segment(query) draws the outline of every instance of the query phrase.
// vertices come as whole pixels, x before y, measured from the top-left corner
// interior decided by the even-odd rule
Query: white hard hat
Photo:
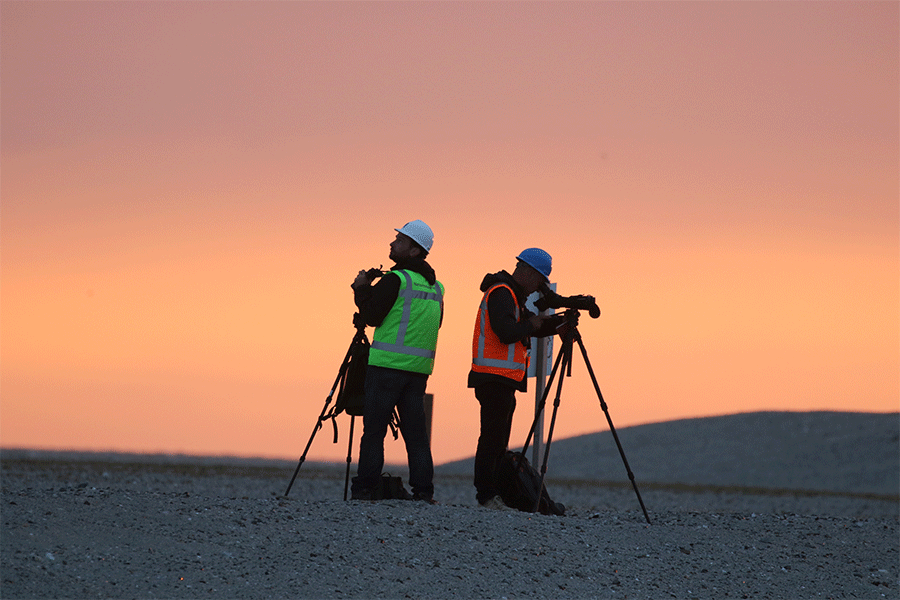
[[[433,242],[433,233],[431,229],[427,224],[420,220],[415,220],[405,224],[402,228],[394,230],[409,237],[425,250],[426,252],[430,252]]]

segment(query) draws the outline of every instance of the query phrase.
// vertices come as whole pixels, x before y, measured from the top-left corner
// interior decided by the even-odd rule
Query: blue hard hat
[[[552,268],[552,257],[545,251],[538,248],[529,248],[522,251],[516,258],[530,266],[537,271],[549,282],[549,278]]]

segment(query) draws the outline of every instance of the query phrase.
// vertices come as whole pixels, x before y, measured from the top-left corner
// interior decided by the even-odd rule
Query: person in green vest
[[[365,380],[365,401],[357,476],[352,479],[351,498],[357,500],[374,500],[384,463],[384,439],[395,407],[399,418],[399,427],[407,449],[410,484],[413,498],[434,504],[433,463],[424,408],[424,396],[428,378],[433,370],[439,328],[442,322],[444,287],[436,278],[435,271],[425,260],[433,245],[433,231],[422,220],[414,220],[395,230],[398,234],[390,246],[389,258],[396,264],[375,284],[367,271],[361,270],[351,286],[354,291],[354,300],[365,323],[375,328]]]

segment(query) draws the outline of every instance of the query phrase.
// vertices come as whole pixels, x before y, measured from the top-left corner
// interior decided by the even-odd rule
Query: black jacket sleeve
[[[487,304],[491,327],[502,343],[507,344],[525,340],[533,334],[533,328],[528,318],[532,314],[523,308],[520,314],[520,321],[515,318],[515,303],[511,292],[506,287],[498,287],[489,294]]]
[[[534,329],[528,318],[534,315],[527,308],[521,307],[519,321],[515,320],[515,305],[512,294],[505,288],[500,287],[490,293],[488,300],[488,309],[492,328],[502,343],[507,344],[533,337],[544,337],[556,335],[558,326],[566,319],[561,315],[554,315],[544,321],[540,328]]]
[[[561,315],[551,315],[549,318],[545,319],[541,327],[532,333],[532,337],[545,337],[554,335],[558,333],[557,328],[565,321],[565,317]]]
[[[398,275],[388,272],[374,286],[366,285],[360,286],[354,290],[354,301],[366,325],[377,327],[382,323],[393,306],[399,293],[400,285],[400,280]]]

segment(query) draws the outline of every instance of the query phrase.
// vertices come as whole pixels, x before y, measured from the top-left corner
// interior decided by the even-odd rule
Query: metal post
[[[546,370],[547,338],[535,338],[536,343],[535,354],[535,417],[540,406],[540,402],[545,389]],[[535,424],[534,438],[532,452],[532,465],[540,464],[541,449],[543,436],[543,414],[542,418],[538,419]]]
[[[431,442],[433,406],[434,395],[430,393],[425,393],[423,397],[423,402],[426,421],[426,429],[429,442]]]
[[[548,373],[548,363],[552,362],[552,336],[540,338],[532,338],[533,359],[532,363],[535,380],[535,410],[533,414],[536,417],[545,388],[545,384]],[[535,421],[533,435],[533,464],[539,464],[543,435],[543,416]],[[527,305],[530,310],[538,311],[534,304],[540,295],[536,291],[528,299]],[[538,313],[543,316],[551,315],[556,312],[552,309],[546,309]],[[550,283],[549,288],[555,292],[557,288],[557,283]],[[531,368],[529,368],[529,377],[531,374]]]

